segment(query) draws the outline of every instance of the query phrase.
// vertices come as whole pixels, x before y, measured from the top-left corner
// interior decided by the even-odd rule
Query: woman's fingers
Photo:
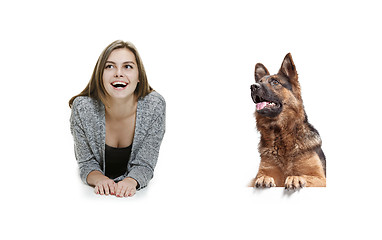
[[[108,194],[114,195],[118,197],[131,197],[135,195],[136,191],[136,182],[130,180],[122,181],[116,183],[112,180],[108,179],[109,180],[100,181],[95,187],[94,191],[96,194],[105,195],[110,195]]]
[[[113,180],[113,182],[109,184],[109,190],[111,195],[114,195],[115,193],[116,184]]]
[[[124,196],[124,197],[128,197],[130,193],[130,190],[132,189],[126,189]]]
[[[131,188],[127,190],[125,194],[125,197],[131,197],[135,195],[136,191],[136,189],[135,188]]]
[[[121,183],[123,182],[118,182],[117,185],[116,196],[119,197],[123,197],[126,191],[127,186],[124,184]]]
[[[104,191],[104,187],[102,184],[98,186],[99,188],[99,193],[100,195],[104,195],[105,194]]]
[[[107,182],[106,181],[103,185],[103,187],[105,195],[109,195],[109,187]]]
[[[136,181],[130,178],[127,178],[122,181],[118,182],[117,185],[116,196],[119,197],[130,197],[136,194],[136,188],[137,184]]]
[[[95,187],[95,190],[94,190],[96,194],[104,195],[114,194],[115,190],[115,182],[113,180],[109,179],[105,179],[98,182]]]

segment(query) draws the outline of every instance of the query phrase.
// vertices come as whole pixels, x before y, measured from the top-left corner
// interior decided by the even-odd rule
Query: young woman
[[[105,48],[98,60],[94,69],[91,79],[85,89],[79,94],[70,99],[69,104],[72,110],[70,121],[71,125],[71,132],[74,138],[75,154],[79,167],[81,180],[85,183],[94,186],[96,194],[114,195],[121,197],[133,196],[137,190],[144,188],[153,177],[153,173],[157,160],[161,143],[165,132],[165,110],[166,106],[164,98],[152,89],[148,83],[144,67],[140,57],[134,45],[128,42],[116,41]]]

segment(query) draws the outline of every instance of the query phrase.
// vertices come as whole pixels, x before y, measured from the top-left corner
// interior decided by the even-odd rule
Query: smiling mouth
[[[115,89],[121,90],[126,88],[128,84],[127,82],[119,81],[115,81],[111,83],[112,87]]]
[[[261,96],[256,95],[256,98],[255,96],[254,101],[256,105],[256,110],[259,111],[267,109],[272,110],[272,109],[276,109],[280,107],[280,105],[279,103],[270,101],[260,97]]]

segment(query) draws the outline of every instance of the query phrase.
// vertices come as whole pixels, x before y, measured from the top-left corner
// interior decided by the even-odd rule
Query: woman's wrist
[[[96,170],[91,172],[88,175],[87,180],[88,184],[92,186],[96,186],[100,181],[108,179],[110,179],[104,175],[99,171]]]
[[[137,187],[138,185],[137,181],[133,178],[129,177],[127,177],[124,179],[122,180],[125,181],[129,183],[133,184],[134,187]]]

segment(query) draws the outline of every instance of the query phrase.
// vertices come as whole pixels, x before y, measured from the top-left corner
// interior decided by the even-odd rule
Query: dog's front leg
[[[280,168],[275,161],[271,158],[265,158],[263,157],[260,163],[259,170],[256,177],[252,182],[252,187],[262,188],[269,187],[280,187],[284,185],[283,178],[284,180],[283,174]]]
[[[299,176],[289,176],[286,178],[285,185],[285,189],[290,190],[294,190],[299,189],[305,187],[326,187],[326,180],[324,176],[314,176],[306,175],[303,175]]]
[[[293,172],[295,173],[291,176],[288,176],[285,181],[285,189],[291,190],[298,189],[304,187],[326,187],[326,178],[324,170],[321,162],[317,154],[313,152],[313,154],[300,158],[294,161]]]

